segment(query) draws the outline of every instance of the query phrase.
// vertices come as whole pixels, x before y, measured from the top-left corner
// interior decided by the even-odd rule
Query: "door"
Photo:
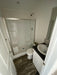
[[[9,51],[11,56],[12,56],[13,59],[13,55],[10,43],[10,39],[7,28],[5,21],[5,19],[1,17],[0,18],[0,28],[2,32],[4,37]]]
[[[42,70],[42,71],[41,75],[49,75],[50,71],[51,71],[52,67],[57,60],[57,19],[56,19],[53,31],[50,42],[49,46],[46,57],[45,62],[45,66]],[[53,75],[53,74],[52,73],[52,75]]]
[[[11,72],[10,72],[10,63],[11,61],[10,61],[10,55],[9,55],[9,51],[7,47],[4,37],[0,29],[0,75],[14,75],[14,74],[11,74]],[[14,69],[13,66],[12,69]],[[12,63],[12,64],[14,64]],[[16,72],[15,70],[14,70]],[[12,61],[13,62],[13,61]],[[16,74],[15,75],[16,75]]]
[[[5,40],[2,34],[1,29],[0,32],[0,74],[3,75],[10,75],[10,73],[9,70],[10,72],[9,65],[9,52],[5,42]]]

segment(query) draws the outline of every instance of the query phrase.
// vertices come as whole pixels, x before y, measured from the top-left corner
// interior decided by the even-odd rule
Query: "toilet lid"
[[[30,55],[34,54],[33,53],[33,49],[31,48],[27,50],[27,54]]]

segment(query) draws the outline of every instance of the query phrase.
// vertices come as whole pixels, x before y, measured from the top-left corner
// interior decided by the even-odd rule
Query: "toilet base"
[[[28,55],[27,57],[30,61],[33,57],[33,55]]]

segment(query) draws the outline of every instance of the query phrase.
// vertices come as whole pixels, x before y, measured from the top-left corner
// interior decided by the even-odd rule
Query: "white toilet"
[[[31,48],[27,50],[27,57],[29,60],[32,59],[33,55],[33,48]]]

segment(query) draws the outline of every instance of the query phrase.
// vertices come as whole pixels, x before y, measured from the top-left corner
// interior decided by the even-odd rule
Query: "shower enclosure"
[[[33,43],[35,38],[34,39],[35,35],[35,20],[29,20],[31,19],[27,20],[6,20],[6,22],[9,34],[11,42],[11,47],[12,45],[14,55],[20,53],[24,52],[28,49],[32,47]]]

